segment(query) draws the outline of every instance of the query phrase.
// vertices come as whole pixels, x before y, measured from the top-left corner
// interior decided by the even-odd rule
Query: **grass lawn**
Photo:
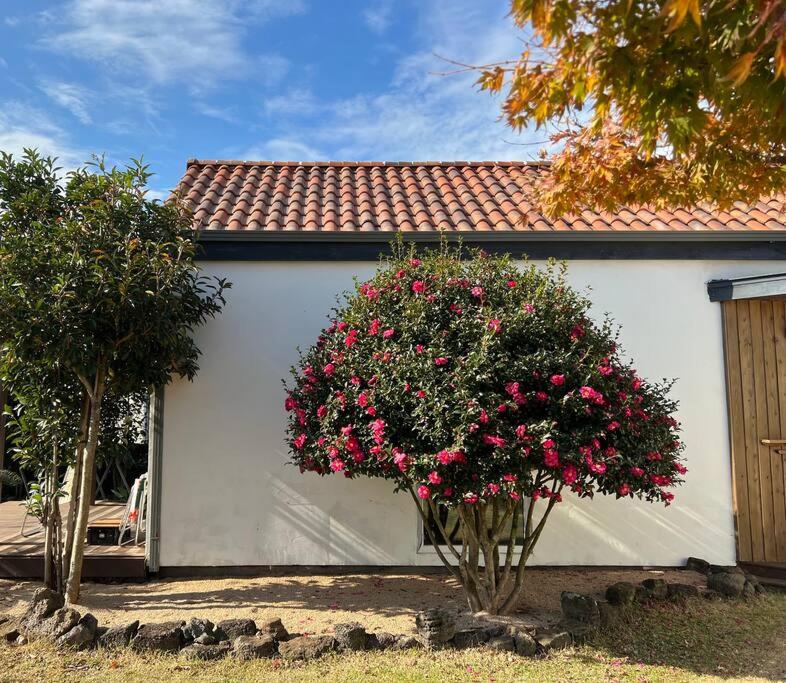
[[[593,642],[544,659],[532,660],[486,650],[380,652],[332,656],[307,664],[288,664],[279,660],[192,662],[174,656],[144,657],[126,652],[110,654],[104,651],[63,654],[40,642],[18,647],[0,647],[0,681],[265,681],[327,682],[332,681],[612,681],[755,680],[786,680],[786,593],[774,592],[748,602],[710,602],[699,599],[691,600],[683,607],[665,604],[633,612]]]

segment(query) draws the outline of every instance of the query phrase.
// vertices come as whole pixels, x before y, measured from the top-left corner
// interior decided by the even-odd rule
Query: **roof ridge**
[[[482,167],[486,166],[509,167],[550,167],[550,161],[529,161],[493,160],[471,161],[464,160],[420,161],[347,161],[319,160],[296,161],[211,159],[189,158],[186,163],[187,168],[193,166],[240,166],[244,167],[263,166],[283,167],[287,166],[324,167],[455,167]]]

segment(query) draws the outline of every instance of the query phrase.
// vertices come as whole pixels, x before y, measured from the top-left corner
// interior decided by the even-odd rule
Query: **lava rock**
[[[232,650],[232,645],[225,641],[220,643],[206,644],[201,644],[196,641],[188,647],[183,648],[180,652],[181,655],[189,659],[210,660],[215,660],[223,658]]]
[[[623,581],[608,586],[605,593],[606,600],[612,605],[623,606],[630,604],[635,600],[636,588],[632,583]]]
[[[131,649],[138,652],[152,651],[167,652],[176,652],[182,647],[183,639],[182,622],[166,622],[155,624],[144,624],[139,627],[135,635],[130,642]]]
[[[215,631],[219,640],[229,640],[233,641],[240,636],[252,636],[257,634],[257,628],[255,622],[251,619],[228,619],[218,622]]]
[[[114,626],[108,628],[98,635],[98,643],[103,647],[110,649],[117,649],[127,647],[132,639],[136,634],[139,627],[139,621],[137,620],[123,626]]]
[[[541,649],[545,652],[564,649],[568,647],[572,644],[572,639],[570,633],[564,630],[550,630],[539,632],[536,637]]]
[[[367,634],[365,628],[360,624],[355,621],[350,623],[343,623],[335,625],[335,638],[340,648],[345,650],[354,651],[365,650],[366,646]]]
[[[482,628],[469,628],[456,631],[452,641],[455,648],[462,649],[476,647],[485,643],[489,640],[489,634]]]
[[[215,628],[215,626],[211,620],[194,617],[182,628],[185,641],[194,641],[201,636],[205,634],[212,634]]]
[[[756,591],[754,586],[751,582],[746,580],[741,593],[741,597],[747,600],[752,598],[756,596]]]
[[[695,571],[702,574],[707,575],[710,571],[710,564],[705,560],[699,558],[693,557],[689,557],[686,562],[685,568],[686,570]]]
[[[490,638],[486,645],[488,647],[495,650],[512,652],[516,650],[516,646],[514,637],[505,633],[491,638]]]
[[[708,588],[727,597],[731,597],[735,598],[741,596],[746,582],[744,574],[740,573],[720,571],[722,572],[713,573],[708,576],[707,582]]]
[[[275,641],[283,641],[289,639],[289,634],[287,630],[283,625],[281,618],[272,618],[258,625],[258,633],[261,634],[270,635]]]
[[[532,657],[537,654],[538,644],[536,640],[528,633],[522,630],[517,630],[513,636],[515,650],[518,655],[528,657]]]
[[[29,606],[23,615],[20,622],[21,630],[25,631],[36,632],[38,628],[44,620],[50,617],[58,610],[63,609],[65,602],[63,595],[47,588],[39,588],[34,593]]]
[[[668,587],[665,580],[656,578],[650,578],[641,582],[641,586],[647,591],[648,598],[651,600],[663,600],[667,598],[668,592]]]
[[[389,649],[396,650],[402,650],[419,648],[423,648],[423,644],[419,639],[414,636],[408,635],[402,635],[397,637],[396,643]]]
[[[96,639],[96,632],[98,625],[97,619],[92,614],[88,613],[83,615],[77,624],[71,629],[56,640],[57,646],[78,650],[86,649],[92,646]]]
[[[196,638],[195,638],[193,642],[200,645],[216,645],[219,641],[215,636],[210,633],[203,633]],[[229,642],[227,641],[220,641],[223,642]]]
[[[564,622],[558,626],[559,628],[566,631],[570,634],[572,642],[576,644],[584,644],[597,630],[598,626],[595,624],[591,624],[583,622]]]
[[[567,620],[576,622],[593,623],[598,623],[600,616],[597,601],[590,596],[567,591],[562,591],[560,601],[562,612]]]
[[[692,585],[679,583],[670,583],[668,586],[668,591],[667,595],[670,600],[683,600],[687,598],[699,597],[699,591],[697,587]]]
[[[335,651],[338,646],[336,639],[331,636],[302,636],[280,643],[279,646],[279,653],[282,658],[289,660],[313,660],[329,652]]]
[[[10,643],[14,643],[21,633],[21,620],[19,619],[11,618],[0,623],[0,641],[4,641]]]
[[[26,627],[23,633],[29,637],[32,636],[56,640],[72,629],[79,623],[81,616],[79,612],[72,608],[65,607],[57,610],[34,627]]]
[[[456,632],[455,615],[450,611],[440,608],[432,608],[419,612],[416,616],[416,625],[418,633],[424,644],[427,648],[442,646],[453,638]]]
[[[710,565],[709,569],[709,573],[712,574],[727,573],[743,575],[745,574],[743,570],[739,567],[735,565]]]
[[[277,649],[276,643],[272,636],[264,634],[258,635],[242,635],[237,637],[234,641],[234,656],[241,660],[248,660],[272,657],[276,655]]]
[[[388,632],[380,632],[367,634],[366,647],[367,650],[383,650],[393,648],[398,640],[398,637]]]

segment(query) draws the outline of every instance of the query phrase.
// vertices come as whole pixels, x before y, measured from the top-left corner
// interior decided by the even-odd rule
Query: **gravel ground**
[[[196,615],[216,621],[227,618],[248,617],[258,620],[279,616],[291,632],[310,633],[330,632],[336,623],[359,620],[367,629],[401,633],[414,632],[414,614],[425,607],[440,606],[464,609],[466,605],[458,585],[447,576],[380,574],[376,575],[306,576],[244,578],[166,579],[137,583],[109,584],[87,583],[83,586],[80,610],[92,612],[102,625],[122,624],[137,619],[144,623],[186,619]],[[704,585],[704,576],[681,570],[660,570],[531,568],[527,570],[526,589],[516,620],[536,624],[555,620],[559,609],[559,597],[563,589],[602,596],[608,584],[624,580],[636,583],[646,578],[661,577],[669,581]],[[39,584],[31,581],[0,580],[0,613],[20,614]]]

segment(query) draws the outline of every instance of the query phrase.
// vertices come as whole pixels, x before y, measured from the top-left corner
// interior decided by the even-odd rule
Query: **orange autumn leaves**
[[[503,117],[516,131],[530,125],[546,130],[554,146],[552,172],[539,188],[535,201],[551,216],[589,208],[615,210],[625,205],[647,203],[658,207],[708,203],[724,207],[738,200],[751,201],[786,188],[786,2],[776,0],[512,0],[511,16],[524,33],[524,48],[516,61],[484,68],[478,82],[483,90],[504,94]]]

